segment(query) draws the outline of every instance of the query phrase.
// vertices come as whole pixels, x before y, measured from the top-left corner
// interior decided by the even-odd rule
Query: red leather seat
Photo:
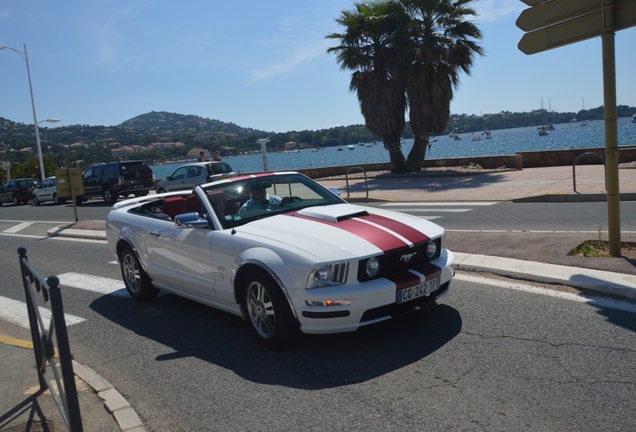
[[[202,209],[201,203],[198,197],[194,195],[190,195],[186,197],[185,208],[186,212],[196,212],[200,214]]]
[[[183,197],[177,196],[172,197],[168,197],[164,198],[162,208],[164,213],[168,215],[171,219],[175,219],[176,215],[181,214],[186,212],[186,201]]]

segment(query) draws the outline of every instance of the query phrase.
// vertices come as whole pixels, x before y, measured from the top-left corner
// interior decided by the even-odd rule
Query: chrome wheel
[[[252,269],[251,274],[245,282],[244,300],[249,322],[258,340],[265,346],[269,348],[278,348],[285,345],[294,340],[299,333],[299,325],[292,313],[290,305],[281,288],[269,274],[261,269]]]
[[[135,294],[138,294],[140,291],[140,276],[139,267],[136,260],[130,253],[126,253],[122,262],[122,272],[123,278],[127,288]]]
[[[256,281],[248,285],[247,294],[247,308],[252,326],[259,336],[265,339],[271,339],[275,333],[276,327],[276,318],[273,303],[265,287],[260,282]]]
[[[127,291],[132,298],[139,301],[153,298],[159,293],[159,289],[153,286],[150,278],[142,267],[136,255],[130,247],[126,246],[120,253],[120,264],[122,277]]]

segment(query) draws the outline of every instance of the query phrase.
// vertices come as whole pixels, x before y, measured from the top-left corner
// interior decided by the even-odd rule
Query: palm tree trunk
[[[391,169],[391,173],[407,172],[408,170],[405,157],[401,149],[400,139],[399,135],[395,133],[391,133],[383,138],[384,146],[389,152],[390,157]]]
[[[429,136],[427,135],[424,137],[415,137],[413,146],[411,150],[408,155],[406,162],[407,169],[414,172],[419,171],[422,169],[426,153],[429,143]]]

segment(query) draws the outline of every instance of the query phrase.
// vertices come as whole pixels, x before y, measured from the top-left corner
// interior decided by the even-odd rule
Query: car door
[[[101,173],[102,165],[87,168],[83,175],[84,191],[84,195],[89,196],[99,195],[101,192]]]
[[[41,202],[50,201],[52,200],[53,191],[55,188],[51,186],[51,179],[45,179],[42,183],[36,190],[36,194],[38,198]]]
[[[11,198],[10,193],[7,192],[11,181],[8,181],[3,184],[0,188],[0,202],[2,202],[2,203],[11,201]]]
[[[183,190],[187,188],[184,184],[186,179],[188,167],[180,167],[172,173],[170,177],[170,180],[165,186],[166,191],[174,191]]]
[[[204,168],[206,173],[207,171],[206,167],[196,166],[190,166],[187,171],[187,175],[186,179],[184,183],[184,189],[193,189],[196,185],[201,184],[205,182],[205,177],[207,176],[202,175]]]
[[[150,268],[147,269],[153,279],[164,283],[188,296],[195,297],[210,301],[214,301],[216,297],[214,286],[214,276],[210,248],[215,232],[212,228],[176,228],[175,223],[171,221],[161,220],[154,220],[149,227],[149,235],[146,242],[146,249]]]

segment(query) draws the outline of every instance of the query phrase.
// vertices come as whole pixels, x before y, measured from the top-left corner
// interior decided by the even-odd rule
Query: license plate
[[[397,291],[397,304],[415,299],[423,296],[427,296],[431,293],[438,289],[440,284],[440,277],[436,277],[417,285]]]

